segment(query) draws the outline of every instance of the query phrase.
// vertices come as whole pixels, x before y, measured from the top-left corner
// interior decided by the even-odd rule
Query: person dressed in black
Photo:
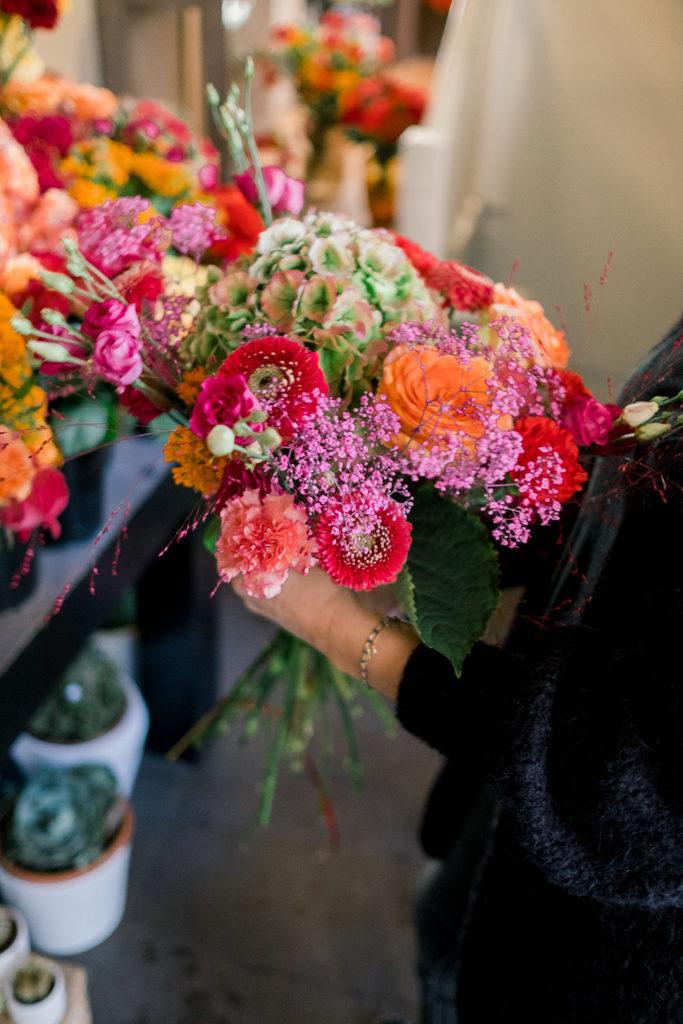
[[[545,586],[534,585],[502,650],[479,642],[467,658],[460,679],[443,656],[421,644],[410,628],[384,629],[369,667],[369,683],[395,700],[402,726],[444,754],[449,763],[433,791],[423,829],[424,846],[444,863],[420,900],[418,923],[424,1024],[683,1024],[683,443],[676,431],[647,446],[598,458],[569,540]],[[378,619],[349,592],[336,587],[319,571],[305,578],[293,574],[278,599],[246,603],[320,648],[344,670],[357,674],[360,650]],[[620,404],[683,390],[683,319],[651,353],[623,391]]]

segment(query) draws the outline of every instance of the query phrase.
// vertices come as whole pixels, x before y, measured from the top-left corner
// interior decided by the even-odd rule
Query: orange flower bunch
[[[29,81],[14,80],[7,84],[2,94],[2,111],[13,118],[29,114],[38,117],[60,114],[68,116],[72,122],[84,123],[112,117],[118,109],[119,102],[116,96],[107,89],[87,84],[78,84],[56,75],[46,74]]]

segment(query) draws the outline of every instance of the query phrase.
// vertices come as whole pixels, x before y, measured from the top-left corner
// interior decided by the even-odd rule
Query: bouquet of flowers
[[[341,98],[348,91],[356,87],[364,78],[374,74],[393,59],[393,44],[390,39],[381,35],[378,21],[372,16],[362,12],[326,12],[315,26],[302,27],[293,25],[276,27],[272,33],[269,54],[279,68],[291,78],[301,100],[310,112],[313,145],[320,145],[322,132],[339,123]]]
[[[40,328],[21,315],[12,319],[46,372],[87,391],[106,380],[144,424],[165,413],[174,422],[163,450],[178,484],[197,491],[197,511],[185,531],[203,527],[222,582],[241,576],[246,592],[257,597],[274,597],[292,572],[307,573],[316,564],[340,585],[367,592],[389,584],[425,643],[447,656],[457,672],[498,604],[498,549],[526,544],[532,531],[557,518],[586,480],[578,445],[632,444],[680,428],[679,407],[661,399],[625,411],[597,402],[577,375],[567,371],[567,343],[536,304],[457,261],[440,261],[406,240],[382,231],[364,231],[344,218],[314,213],[274,220],[262,167],[251,168],[265,224],[254,249],[223,271],[197,262],[216,244],[216,212],[198,204],[178,207],[164,219],[144,199],[120,198],[82,216],[77,243],[67,240],[64,273],[42,273],[45,285],[68,299],[70,311],[43,309]],[[242,716],[248,735],[264,720],[274,726],[261,798],[260,821],[268,821],[281,759],[306,767],[318,786],[323,811],[332,818],[323,775],[312,760],[311,739],[330,699],[338,707],[346,732],[353,778],[361,775],[352,720],[362,698],[384,713],[379,700],[293,638],[281,635],[188,739],[192,742]],[[170,247],[191,263],[194,288],[178,288],[162,271]],[[231,131],[247,124],[233,105]],[[323,727],[323,753],[330,752]]]

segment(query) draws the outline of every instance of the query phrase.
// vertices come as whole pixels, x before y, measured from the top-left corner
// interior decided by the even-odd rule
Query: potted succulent
[[[94,763],[107,764],[116,775],[119,792],[128,797],[131,793],[139,767],[149,724],[149,714],[138,687],[94,642],[90,642],[67,670],[53,692],[41,706],[31,720],[27,731],[17,738],[11,750],[13,758],[27,776],[40,765],[71,765]]]
[[[65,460],[63,471],[70,493],[69,503],[60,517],[61,529],[59,543],[65,543],[86,540],[102,526],[104,516],[103,489],[106,465],[109,455],[109,442],[116,437],[116,408],[109,390],[98,389],[93,397],[84,398],[77,396],[59,399],[52,407],[51,426]]]
[[[12,1020],[16,1024],[62,1024],[67,1008],[67,1000],[65,980],[62,971],[56,966],[36,957],[30,957],[14,974],[10,983],[6,984],[6,1001]]]
[[[28,956],[29,950],[29,939],[27,923],[23,915],[16,909],[0,905],[0,983],[12,976],[14,972]]]
[[[92,948],[109,937],[118,925],[125,909],[130,853],[133,831],[133,815],[130,806],[116,795],[116,778],[107,766],[90,764],[68,769],[40,768],[20,791],[4,819],[0,837],[0,889],[7,900],[25,915],[34,945],[44,952],[57,955],[77,954]]]

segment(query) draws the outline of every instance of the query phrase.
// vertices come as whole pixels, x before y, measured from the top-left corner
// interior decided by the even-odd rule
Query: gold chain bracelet
[[[368,679],[368,669],[370,660],[373,655],[377,653],[375,642],[383,629],[392,623],[401,620],[391,616],[384,616],[370,633],[363,647],[360,662],[360,679],[368,686],[370,685]]]

